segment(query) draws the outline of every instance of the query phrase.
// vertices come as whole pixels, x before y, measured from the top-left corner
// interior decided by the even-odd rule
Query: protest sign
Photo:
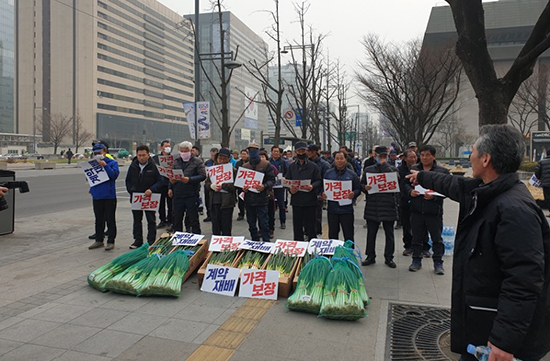
[[[235,187],[242,188],[246,186],[250,188],[248,190],[256,193],[260,193],[254,187],[263,183],[264,173],[254,171],[243,167],[239,167],[235,181]]]
[[[182,169],[173,169],[161,167],[159,165],[158,170],[161,175],[170,179],[181,180],[184,178],[183,171]]]
[[[175,232],[172,237],[172,245],[175,246],[194,246],[198,244],[204,237],[204,235],[200,235],[191,233],[181,232]]]
[[[445,197],[444,195],[436,192],[432,190],[421,187],[423,186],[418,185],[416,187],[415,185],[415,190],[419,192],[420,195],[424,195],[426,194],[441,197]]]
[[[275,248],[275,244],[270,242],[258,242],[249,240],[245,240],[238,248],[240,249],[258,251],[258,252],[267,253],[272,253]]]
[[[219,252],[227,250],[233,251],[239,249],[239,246],[245,242],[244,237],[240,236],[238,237],[224,236],[220,236],[212,235],[211,241],[209,245],[209,251]]]
[[[212,183],[215,184],[233,183],[233,166],[229,163],[227,164],[221,164],[206,168],[207,173]]]
[[[334,201],[338,201],[340,205],[347,205],[352,203],[352,199],[349,199],[349,195],[353,194],[352,189],[352,181],[350,180],[344,181],[324,180],[324,192],[327,196],[327,200]]]
[[[210,264],[208,264],[206,270],[205,276],[201,287],[201,291],[220,294],[221,295],[230,296],[234,296],[239,277],[240,270],[241,269]]]
[[[131,210],[158,211],[160,202],[161,194],[159,193],[152,193],[150,197],[146,197],[144,193],[132,193],[132,199]]]
[[[381,193],[397,193],[400,191],[397,172],[391,172],[389,173],[366,173],[367,181],[367,185],[372,187],[368,192],[368,194]]]
[[[164,168],[172,168],[174,162],[174,158],[173,155],[163,156],[165,155],[159,155],[158,160],[159,158],[159,165]]]
[[[315,238],[310,240],[308,246],[308,253],[312,254],[323,255],[333,255],[334,251],[337,246],[343,246],[344,242],[340,240],[328,239],[319,239]]]
[[[308,247],[308,242],[293,241],[287,240],[282,240],[278,239],[275,243],[275,247],[272,252],[273,253],[278,252],[279,250],[286,254],[293,255],[300,257],[304,256],[305,253]]]
[[[305,189],[305,186],[307,186],[311,185],[311,180],[292,180],[283,178],[282,182],[284,187],[290,188],[295,187],[297,187],[299,191],[307,191],[305,192],[309,191]]]
[[[277,300],[279,272],[277,271],[243,269],[241,272],[241,279],[239,293],[239,297],[245,297]]]
[[[83,170],[89,183],[90,187],[92,187],[105,182],[109,180],[109,176],[103,167],[99,164],[97,159],[91,159],[93,160],[78,162],[78,164]]]

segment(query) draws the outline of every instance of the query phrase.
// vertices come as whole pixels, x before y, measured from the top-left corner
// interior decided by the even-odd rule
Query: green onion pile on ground
[[[326,257],[316,257],[307,263],[300,273],[297,284],[296,289],[292,295],[288,298],[286,306],[291,310],[307,312],[318,314],[320,310],[323,296],[323,289],[326,278],[332,267],[331,263]]]
[[[159,261],[139,291],[140,296],[150,296],[154,295],[165,296],[173,296],[178,297],[181,293],[181,289],[183,278],[189,267],[189,259],[185,250],[177,250],[172,253],[165,256]]]
[[[226,251],[218,252],[213,252],[209,260],[209,264],[224,266],[231,266],[236,257],[236,256],[238,252],[237,250],[232,251],[230,250],[224,250]]]
[[[167,254],[171,251],[173,247],[172,245],[171,236],[160,238],[155,242],[155,244],[151,246],[149,252],[149,256],[156,254]]]
[[[284,253],[284,252],[279,251],[272,255],[268,262],[266,266],[266,270],[274,270],[279,271],[279,277],[290,277],[294,264],[297,259],[296,257]]]
[[[347,259],[355,265],[349,264],[350,268],[353,272],[357,278],[358,283],[358,287],[359,293],[364,304],[366,306],[370,304],[370,300],[367,293],[364,282],[364,278],[361,270],[356,256],[353,249],[349,247],[351,242],[347,240],[343,246],[339,246],[335,248],[334,259]]]
[[[247,250],[241,259],[237,267],[243,269],[260,269],[265,261],[268,255],[267,253],[263,253],[254,251]]]
[[[137,249],[122,255],[114,259],[106,264],[91,272],[87,279],[89,284],[93,287],[103,292],[106,292],[105,284],[112,278],[134,264],[147,257],[149,244],[145,243]]]
[[[133,265],[110,280],[106,284],[106,289],[118,293],[135,295],[139,294],[139,291],[149,276],[151,272],[160,261],[157,256],[153,256],[144,259]]]
[[[300,270],[302,270],[308,262],[315,258],[315,255],[311,254],[308,252],[306,252],[302,258],[301,264],[300,266]]]
[[[357,277],[350,267],[355,267],[347,263],[347,261],[334,261],[333,269],[329,273],[325,281],[323,297],[319,316],[332,319],[349,320],[355,320],[366,316],[364,305],[358,290],[359,286]]]

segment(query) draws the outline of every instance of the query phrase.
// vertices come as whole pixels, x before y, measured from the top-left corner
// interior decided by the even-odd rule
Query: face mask
[[[180,156],[183,161],[185,161],[185,162],[190,160],[191,156],[191,152],[180,152]]]
[[[380,158],[376,157],[375,160],[377,164],[381,164],[381,162]]]
[[[259,163],[260,159],[259,154],[259,149],[249,149],[249,159],[250,163],[255,164]]]
[[[171,147],[165,147],[165,148],[164,152],[169,154],[169,152],[170,154],[172,150]]]
[[[102,160],[104,159],[104,155],[100,154],[95,154],[94,158],[97,160]]]
[[[297,158],[300,160],[304,160],[307,159],[307,154],[305,153],[303,154],[297,154]]]

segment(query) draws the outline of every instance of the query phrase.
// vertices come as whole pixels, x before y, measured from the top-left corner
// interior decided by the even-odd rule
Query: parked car
[[[44,155],[37,153],[32,153],[34,154],[29,154],[28,157],[31,158],[41,159],[45,159]]]

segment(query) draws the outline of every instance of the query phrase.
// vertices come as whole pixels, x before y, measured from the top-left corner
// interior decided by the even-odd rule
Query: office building
[[[14,87],[15,43],[15,13],[14,0],[0,0],[0,133],[13,133],[14,129]]]

